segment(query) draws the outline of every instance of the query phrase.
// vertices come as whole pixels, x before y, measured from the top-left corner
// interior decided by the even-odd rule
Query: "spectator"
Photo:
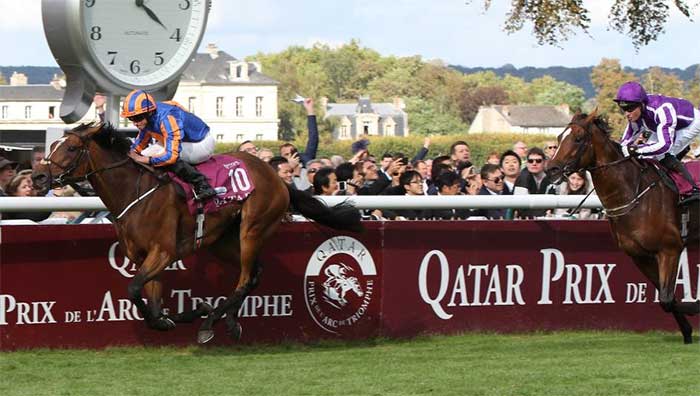
[[[399,182],[404,191],[406,196],[420,196],[424,195],[423,188],[423,181],[419,173],[415,171],[407,171],[401,175]],[[432,212],[428,209],[399,209],[401,210],[385,211],[385,214],[391,218],[397,220],[418,220],[427,219],[432,217]],[[395,213],[392,216],[391,212]]]
[[[325,196],[336,195],[338,191],[338,187],[337,178],[334,172],[333,168],[328,167],[324,167],[317,171],[314,177],[313,185],[314,189],[314,193],[317,195],[323,195]]]
[[[551,141],[546,141],[544,145],[543,151],[545,155],[545,160],[547,160],[552,159],[558,148],[558,143],[555,141],[549,140]]]
[[[424,160],[429,151],[429,148],[431,141],[430,137],[425,137],[423,146],[421,148],[412,159],[411,162],[412,164],[420,160]]]
[[[269,163],[277,173],[280,178],[286,183],[295,187],[292,179],[293,171],[291,166],[286,158],[281,156],[277,156],[272,158]]]
[[[33,170],[36,166],[38,164],[44,159],[45,155],[45,151],[44,147],[40,146],[34,146],[32,150],[31,166]]]
[[[488,156],[486,162],[487,163],[496,165],[500,165],[500,157],[498,153],[494,151],[492,151]]]
[[[326,157],[319,158],[324,167],[329,167],[333,168],[333,165],[330,159]]]
[[[332,155],[330,159],[332,164],[333,168],[337,168],[340,165],[344,163],[345,163],[345,161],[343,157],[339,155]]]
[[[460,178],[456,173],[450,172],[446,172],[438,176],[438,177],[435,181],[435,185],[438,190],[438,195],[452,196],[456,195],[460,195],[461,182]],[[465,219],[469,217],[473,214],[473,211],[468,209],[434,209],[432,212],[432,218],[436,220],[444,220]]]
[[[386,171],[380,170],[374,162],[368,160],[362,162],[362,172],[364,175],[364,184],[357,191],[358,195],[377,195],[382,194],[384,190],[388,188],[391,184],[391,179],[390,174],[398,170],[400,165],[398,161],[394,161],[390,162]]]
[[[504,188],[504,182],[505,176],[498,165],[487,164],[482,167],[480,175],[483,185],[478,195],[509,195],[508,192]],[[481,209],[477,211],[478,215],[493,219],[503,219],[508,217],[507,213],[508,209],[500,208],[498,209]]]
[[[257,156],[258,156],[258,149],[255,144],[251,141],[247,140],[243,142],[238,146],[237,151],[242,152],[246,152],[252,155]]]
[[[4,196],[7,195],[6,190],[7,186],[10,182],[16,175],[16,170],[17,162],[8,160],[4,157],[0,156],[0,196]]]
[[[517,141],[513,146],[513,150],[518,156],[518,157],[522,159],[526,157],[528,150],[527,144],[525,142],[521,141]],[[522,164],[521,169],[525,168],[524,167],[524,164]]]
[[[310,187],[303,191],[309,192],[308,193],[313,195],[314,191],[313,186],[313,179],[315,175],[318,170],[324,167],[322,161],[315,159],[310,161],[306,165],[306,171],[307,179],[310,185]]]
[[[262,161],[267,162],[269,163],[272,158],[274,157],[274,153],[271,149],[263,148],[258,151],[258,156]]]
[[[72,222],[81,215],[81,211],[58,211],[56,212],[52,212],[50,216],[51,219],[57,218],[61,218],[66,219],[66,223]],[[72,197],[81,196],[70,186],[63,186],[51,190],[51,195],[57,197]]]
[[[31,177],[31,170],[26,170],[17,174],[7,185],[6,191],[7,196],[16,197],[32,197],[36,196]],[[11,212],[3,214],[3,219],[28,219],[37,222],[41,221],[49,217],[51,213],[49,212],[41,212],[31,211],[29,212]]]
[[[338,195],[357,195],[358,190],[364,183],[364,175],[361,170],[362,169],[361,164],[355,165],[348,162],[339,165],[335,170],[336,177],[339,184],[339,190]]]
[[[368,147],[370,144],[367,133],[363,133],[360,139],[352,143],[351,148],[352,153],[355,154],[361,151],[369,152],[368,151]]]
[[[592,190],[592,182],[588,173],[574,172],[567,179],[566,183],[562,183],[558,188],[550,190],[550,193],[560,195],[581,195],[582,197],[587,194]],[[558,208],[553,211],[548,211],[547,215],[552,215],[560,217],[571,216],[572,212],[575,208]],[[576,216],[579,219],[594,219],[598,218],[596,213],[594,213],[591,209],[581,208]]]
[[[306,148],[303,153],[299,153],[297,149],[293,144],[288,142],[281,145],[279,151],[281,156],[286,157],[293,171],[293,181],[297,189],[304,190],[309,188],[308,179],[303,165],[316,157],[319,141],[319,137],[314,107],[314,102],[312,98],[305,98],[303,104],[307,114],[308,139]]]
[[[465,167],[460,171],[459,175],[462,181],[461,191],[468,195],[478,195],[479,192],[483,184],[481,180],[480,174],[474,166]]]
[[[505,186],[509,191],[514,192],[515,190],[515,182],[521,172],[522,162],[521,158],[515,152],[511,150],[507,150],[501,155],[500,166],[505,176]]]
[[[389,154],[388,152],[383,154],[381,159],[380,164],[381,169],[387,169],[390,163],[394,160],[394,156],[390,153]]]
[[[546,194],[552,182],[545,173],[544,161],[545,157],[544,152],[536,146],[527,152],[527,160],[526,169],[522,170],[515,183],[516,188],[521,187],[526,188],[529,194]],[[546,211],[539,209],[519,210],[519,216],[526,218],[532,218],[546,215]]]
[[[458,166],[460,162],[471,162],[471,154],[469,145],[464,141],[457,141],[452,144],[450,148],[451,158],[454,164],[454,166]]]

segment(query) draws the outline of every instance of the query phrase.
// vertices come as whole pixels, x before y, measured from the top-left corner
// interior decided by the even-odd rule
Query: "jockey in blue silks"
[[[653,158],[659,160],[663,165],[680,173],[693,187],[692,195],[681,202],[683,204],[700,198],[700,190],[687,170],[679,160],[686,154],[692,140],[700,134],[700,111],[688,100],[652,94],[648,95],[642,86],[635,81],[625,82],[619,89],[615,101],[626,116],[628,123],[620,143],[626,156],[635,155],[641,158]],[[647,137],[646,141],[640,144],[636,144],[638,137],[642,134]]]
[[[216,195],[215,191],[210,185],[204,175],[191,165],[203,162],[209,159],[214,152],[215,141],[209,132],[209,127],[205,122],[195,115],[187,111],[175,102],[156,102],[151,95],[142,90],[134,90],[126,96],[124,101],[121,116],[129,119],[138,128],[139,132],[131,147],[129,156],[138,162],[166,169],[173,172],[180,178],[194,187],[195,199],[200,200],[205,200]],[[155,144],[151,145],[154,140]]]

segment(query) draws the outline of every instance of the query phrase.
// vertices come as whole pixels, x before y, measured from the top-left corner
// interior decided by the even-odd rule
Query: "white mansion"
[[[240,61],[209,43],[205,53],[199,53],[184,71],[177,91],[173,99],[203,119],[210,127],[218,142],[239,142],[245,140],[276,140],[278,131],[277,81],[263,74],[259,62]],[[59,117],[59,109],[64,92],[65,82],[57,77],[49,84],[28,84],[27,77],[15,72],[10,78],[10,85],[0,85],[0,133],[5,132],[17,134],[24,130],[45,130],[50,127],[66,127]],[[94,105],[80,122],[87,122],[99,119]]]

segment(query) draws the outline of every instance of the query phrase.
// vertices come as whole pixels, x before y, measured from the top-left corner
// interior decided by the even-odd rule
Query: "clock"
[[[76,122],[88,111],[96,91],[105,92],[113,109],[117,109],[119,98],[135,88],[145,89],[159,100],[172,98],[177,88],[180,76],[195,54],[205,31],[211,0],[42,0],[42,18],[47,41],[56,60],[66,75],[67,85],[60,113],[61,118],[68,123]]]

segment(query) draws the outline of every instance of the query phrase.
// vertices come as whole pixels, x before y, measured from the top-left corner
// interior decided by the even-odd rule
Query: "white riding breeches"
[[[676,130],[675,135],[675,140],[668,152],[674,156],[682,151],[691,143],[693,139],[700,135],[700,110],[694,108],[694,119],[692,123],[687,127],[682,129]]]
[[[207,160],[213,155],[215,147],[215,140],[212,134],[208,133],[205,138],[198,142],[181,142],[180,151],[180,159],[191,164],[198,164]]]

